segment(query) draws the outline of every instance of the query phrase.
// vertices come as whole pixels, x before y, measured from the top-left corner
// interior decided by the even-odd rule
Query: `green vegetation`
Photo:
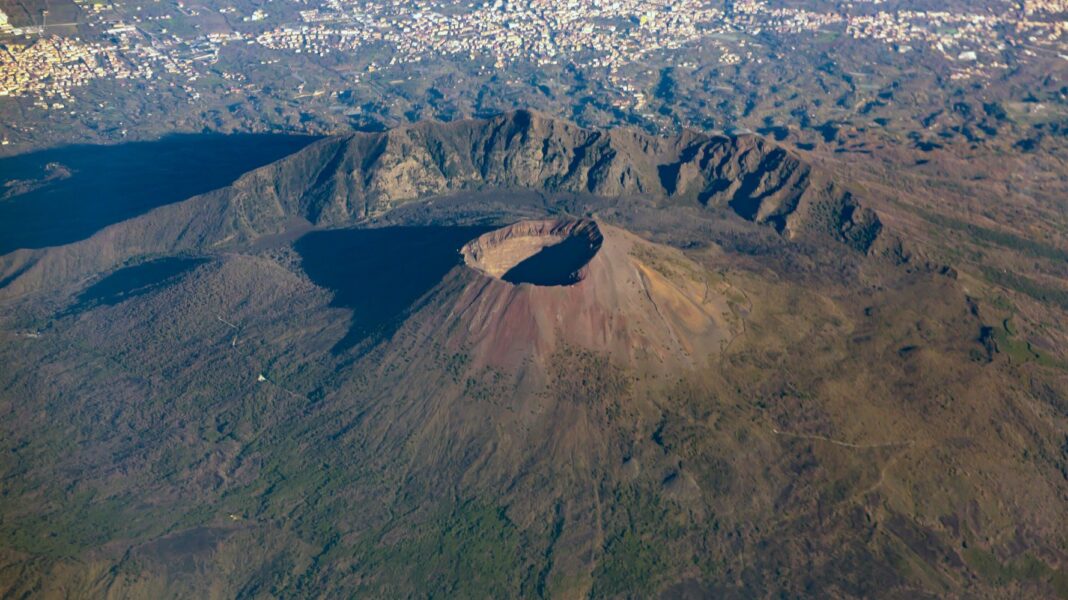
[[[1047,564],[1037,559],[1030,554],[1026,554],[1009,563],[1003,563],[991,552],[975,547],[969,547],[963,551],[964,558],[968,565],[972,568],[986,581],[997,586],[1003,586],[1016,581],[1032,581],[1049,583],[1059,598],[1068,598],[1068,573],[1050,568]]]
[[[626,373],[612,363],[610,359],[602,354],[573,347],[564,347],[552,356],[550,367],[554,393],[562,400],[587,405],[594,405],[617,398],[626,392],[631,383]]]
[[[500,507],[475,499],[469,499],[431,517],[425,526],[415,531],[406,532],[394,525],[367,538],[372,540],[354,551],[357,570],[369,578],[363,592],[389,596],[405,596],[423,590],[433,596],[464,598],[487,597],[516,597],[519,587],[519,575],[525,549],[521,547],[519,532]],[[394,541],[386,541],[387,537],[401,537]]]
[[[611,514],[607,518],[608,526],[603,555],[594,574],[593,597],[613,597],[623,594],[635,597],[650,596],[663,576],[670,563],[678,560],[669,549],[683,536],[684,529],[679,527],[669,511],[661,502],[659,495],[636,486],[625,486],[616,490]]]
[[[595,574],[596,582],[593,596],[604,597],[611,597],[628,594],[650,594],[657,575],[663,567],[663,560],[659,553],[660,549],[660,541],[650,536],[644,538],[633,532],[624,530],[607,543],[601,566]]]
[[[963,221],[918,207],[910,206],[909,209],[915,212],[928,221],[936,225],[964,232],[968,241],[985,242],[990,243],[1034,257],[1058,261],[1068,261],[1068,250],[1064,250],[1010,233],[991,229]]]
[[[1068,290],[1047,287],[1029,278],[1010,271],[987,267],[981,267],[983,275],[990,281],[998,285],[1012,289],[1027,295],[1041,302],[1054,304],[1065,310],[1068,310]]]
[[[443,362],[443,370],[450,378],[455,383],[459,383],[461,378],[468,368],[470,361],[470,356],[466,353],[454,353],[448,355]]]
[[[1018,338],[1012,328],[1010,319],[1004,319],[1000,327],[995,327],[993,334],[999,352],[1005,353],[1012,362],[1019,364],[1033,361],[1043,366],[1056,367],[1061,365],[1051,357],[1035,349],[1029,341]]]
[[[0,525],[0,536],[11,547],[27,552],[50,557],[76,557],[86,550],[106,543],[118,537],[136,537],[161,535],[171,523],[164,514],[147,512],[139,508],[127,497],[101,498],[89,491],[76,494],[53,511],[31,517],[6,522]]]

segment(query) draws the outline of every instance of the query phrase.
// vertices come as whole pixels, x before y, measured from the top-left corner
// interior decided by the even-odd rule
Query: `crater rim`
[[[545,218],[519,221],[484,234],[464,245],[461,250],[464,262],[469,267],[487,276],[515,285],[530,285],[542,287],[569,286],[585,280],[589,264],[601,249],[603,236],[597,223],[589,218]]]

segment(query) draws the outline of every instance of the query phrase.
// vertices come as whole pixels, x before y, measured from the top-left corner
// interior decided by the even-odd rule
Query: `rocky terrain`
[[[529,283],[541,285],[572,285],[586,278],[589,270],[587,266],[603,246],[604,238],[599,226],[592,221],[575,219],[548,219],[520,222],[484,235],[465,245],[461,250],[466,264],[492,277],[515,283]]]
[[[428,323],[462,322],[454,338],[442,338],[452,350],[467,349],[473,365],[509,372],[530,361],[545,364],[553,353],[565,347],[583,348],[612,358],[616,364],[639,371],[657,371],[701,364],[715,356],[734,334],[739,322],[728,302],[729,285],[715,285],[697,265],[675,250],[653,245],[616,228],[582,220],[525,221],[485,234],[462,248],[466,263],[479,271],[502,245],[527,237],[559,235],[567,236],[525,261],[544,260],[540,275],[547,282],[510,281],[508,274],[521,270],[524,260],[499,277],[471,277],[469,272],[458,277],[466,281],[453,304],[440,314],[423,318]],[[550,251],[575,239],[596,253],[580,255],[579,261]]]
[[[828,236],[865,253],[900,253],[900,244],[891,235],[883,235],[878,216],[858,204],[852,195],[790,153],[756,136],[712,137],[689,133],[673,138],[656,137],[633,130],[591,130],[522,110],[492,119],[420,124],[380,133],[360,133],[321,140],[285,159],[252,172],[228,187],[109,230],[96,238],[97,252],[87,253],[77,249],[11,253],[3,259],[0,281],[21,275],[2,292],[8,295],[66,277],[80,277],[109,268],[136,253],[194,250],[246,242],[285,231],[298,219],[319,227],[344,226],[378,216],[409,200],[485,189],[534,190],[549,194],[584,194],[604,198],[641,198],[657,204],[686,204],[711,208],[728,207],[746,220],[770,226],[787,237]]]
[[[112,224],[81,241],[0,256],[0,440],[0,587],[6,595],[56,597],[740,597],[1065,597],[1068,593],[1068,405],[1068,364],[1056,304],[1031,305],[976,272],[874,186],[863,186],[756,135],[656,137],[630,130],[593,131],[533,113],[517,112],[485,120],[419,124],[389,131],[324,138],[225,187]]]

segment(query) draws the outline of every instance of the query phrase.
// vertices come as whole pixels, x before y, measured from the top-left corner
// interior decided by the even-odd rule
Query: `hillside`
[[[729,209],[747,220],[770,226],[787,237],[830,237],[863,252],[900,253],[897,239],[883,233],[878,216],[858,204],[851,194],[789,152],[756,136],[712,137],[690,133],[665,139],[631,130],[590,130],[524,110],[492,119],[419,124],[381,133],[360,133],[320,140],[287,158],[249,173],[232,185],[110,228],[94,238],[95,251],[19,251],[5,256],[0,264],[0,281],[6,282],[5,295],[105,270],[135,254],[206,250],[283,232],[299,221],[322,227],[336,227],[366,221],[410,200],[481,190],[535,190],[551,194],[583,194],[604,198],[642,198],[652,203]]]
[[[876,213],[856,187],[760,137],[653,136],[626,130],[592,130],[522,111],[486,120],[420,124],[389,131],[325,138],[221,188],[106,226],[84,241],[0,256],[0,440],[0,590],[12,596],[75,597],[741,597],[1068,597],[1068,446],[1068,357],[1062,349],[1034,346],[1016,326],[1027,315],[967,273],[922,258],[937,248],[892,211]]]

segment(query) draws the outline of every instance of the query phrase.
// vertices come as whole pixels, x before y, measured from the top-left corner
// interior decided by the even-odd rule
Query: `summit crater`
[[[465,245],[462,250],[465,264],[487,275],[514,284],[529,284],[545,286],[558,286],[575,284],[584,278],[586,266],[601,248],[603,237],[596,222],[583,219],[545,219],[523,221],[487,233]]]

